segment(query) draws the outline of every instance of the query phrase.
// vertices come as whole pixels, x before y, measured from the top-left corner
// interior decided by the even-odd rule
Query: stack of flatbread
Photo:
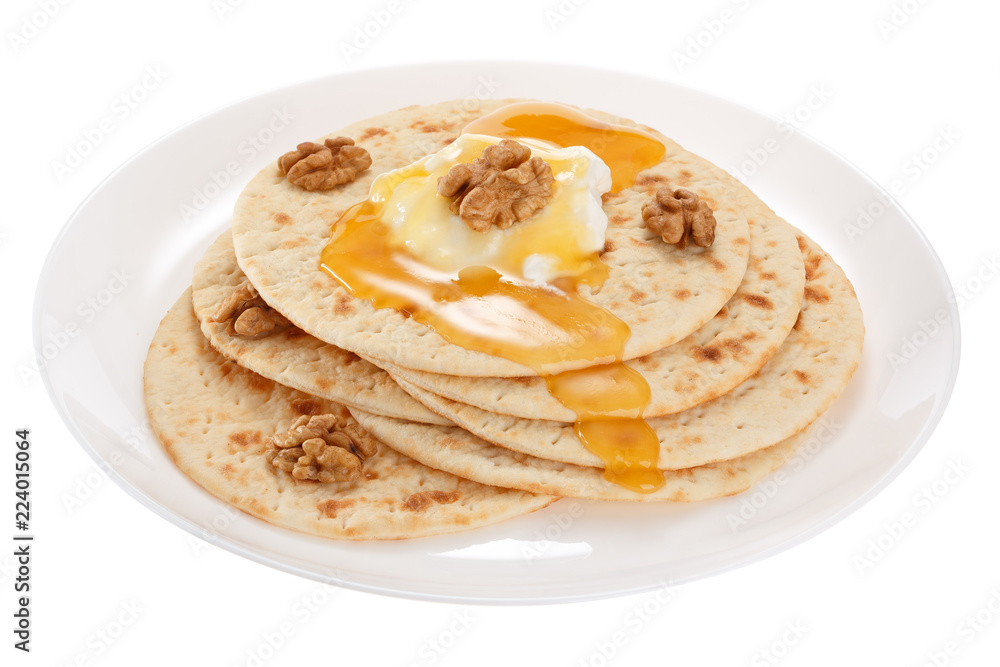
[[[328,191],[310,192],[289,183],[273,164],[248,183],[237,204],[232,226],[215,241],[195,268],[192,287],[167,314],[150,348],[145,369],[147,405],[155,431],[180,468],[209,491],[250,514],[285,527],[334,538],[367,539],[414,537],[471,528],[539,509],[561,497],[614,501],[697,501],[741,492],[786,462],[809,428],[845,389],[860,359],[864,329],[858,300],[845,274],[817,244],[779,217],[736,179],[651,129],[667,148],[663,162],[640,173],[633,185],[603,199],[609,222],[602,260],[610,269],[605,285],[589,297],[631,327],[624,359],[648,382],[653,396],[643,415],[660,440],[658,463],[666,483],[653,493],[637,493],[606,480],[603,461],[581,444],[574,430],[575,415],[549,393],[545,380],[514,362],[456,346],[413,319],[355,298],[318,266],[334,222],[351,206],[365,199],[373,178],[450,144],[468,122],[511,101],[486,102],[471,110],[465,101],[412,107],[367,119],[328,135],[351,137],[369,152],[374,163],[353,181]],[[357,421],[380,444],[357,481],[325,483],[298,479],[269,465],[264,456],[269,440],[301,416],[328,413]],[[693,191],[714,209],[717,241],[709,248],[677,248],[646,229],[639,209],[664,184]],[[215,316],[233,294],[248,285],[289,324],[264,337],[243,337]],[[636,125],[589,109],[593,117]]]

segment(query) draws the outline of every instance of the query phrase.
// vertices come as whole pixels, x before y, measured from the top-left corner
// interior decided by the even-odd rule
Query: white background
[[[183,0],[171,2],[8,0],[2,15],[3,215],[0,219],[0,269],[4,291],[2,433],[10,441],[16,428],[32,428],[35,472],[33,530],[38,537],[33,573],[34,637],[30,656],[12,649],[12,556],[0,551],[0,631],[4,664],[59,665],[253,665],[252,653],[267,657],[258,664],[462,665],[527,664],[849,665],[994,665],[1000,653],[1000,545],[998,530],[997,366],[995,256],[1000,243],[996,213],[1000,53],[995,34],[1000,5],[984,0],[842,0],[836,3],[781,0],[654,3],[624,0],[476,3],[465,0],[400,0],[392,19],[357,53],[344,55],[360,27],[393,4],[386,0],[341,3],[299,0]],[[106,479],[62,426],[39,380],[23,372],[31,357],[30,312],[39,269],[56,234],[79,202],[115,167],[148,143],[191,118],[250,95],[312,77],[393,64],[468,58],[535,60],[593,65],[650,75],[718,94],[777,117],[794,112],[820,90],[827,99],[799,117],[804,130],[851,160],[885,187],[902,176],[914,183],[900,199],[939,253],[956,288],[977,290],[962,309],[963,365],[949,410],[917,460],[872,502],[823,534],[768,560],[685,586],[667,603],[649,595],[544,607],[481,607],[418,602],[328,588],[278,572],[197,541],[147,510]],[[77,168],[60,175],[53,166],[104,117],[113,118],[111,130]],[[917,518],[868,568],[857,562],[908,511]],[[911,160],[948,128],[958,138],[916,177]],[[116,98],[142,84],[148,67],[162,72],[127,115],[113,111]],[[942,490],[927,511],[918,510],[914,497],[936,484]],[[0,507],[14,506],[9,474],[4,471]],[[265,642],[286,623],[291,632],[275,652]],[[626,638],[609,659],[600,652],[617,632]],[[945,474],[952,465],[969,469],[958,479]],[[649,612],[638,629],[636,607]],[[691,63],[677,60],[690,46]]]

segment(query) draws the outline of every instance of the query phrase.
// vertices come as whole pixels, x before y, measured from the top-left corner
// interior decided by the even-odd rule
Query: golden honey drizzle
[[[623,349],[631,331],[623,321],[578,294],[579,285],[601,286],[608,270],[596,253],[577,259],[566,273],[546,289],[504,272],[502,267],[470,266],[456,273],[433,269],[402,246],[388,242],[389,228],[384,219],[385,205],[396,186],[407,179],[428,178],[428,171],[418,166],[400,170],[390,179],[376,180],[369,198],[347,210],[334,225],[329,244],[323,249],[321,267],[358,298],[368,299],[377,308],[395,308],[429,327],[451,343],[520,363],[546,378],[550,392],[577,415],[575,430],[582,443],[605,462],[605,479],[637,492],[650,493],[663,486],[664,478],[657,466],[659,443],[656,434],[641,417],[651,392],[643,377],[623,363]],[[564,105],[531,102],[508,105],[470,123],[462,133],[541,139],[561,146],[587,146],[611,168],[613,192],[632,185],[638,172],[660,162],[666,149],[655,137],[641,130],[605,123]],[[554,368],[587,367],[554,373]]]

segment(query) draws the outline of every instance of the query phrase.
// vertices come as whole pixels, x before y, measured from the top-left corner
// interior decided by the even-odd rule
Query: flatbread
[[[750,228],[751,247],[748,267],[739,289],[715,317],[682,341],[627,363],[644,377],[651,388],[651,400],[644,413],[648,417],[669,415],[691,408],[728,392],[756,372],[775,354],[796,320],[802,300],[805,278],[802,256],[796,240],[798,230],[779,218],[762,202],[748,195],[744,205]],[[538,377],[506,378],[474,378],[417,371],[379,361],[374,361],[411,385],[445,398],[492,412],[523,418],[573,422],[576,415],[550,393],[544,379]]]
[[[300,414],[343,413],[343,406],[280,385],[219,356],[203,337],[191,306],[191,291],[186,291],[169,311],[156,332],[144,366],[145,397],[152,429],[180,469],[212,494],[251,515],[276,525],[323,537],[354,540],[408,538],[457,531],[493,523],[547,506],[554,497],[481,485],[420,464],[384,445],[365,464],[365,478],[358,482],[325,484],[299,481],[284,473],[272,473],[262,454],[271,435],[286,430]]]
[[[861,358],[864,328],[860,307],[852,286],[840,267],[815,243],[800,234],[798,238],[806,269],[806,284],[800,315],[781,348],[760,371],[729,393],[678,414],[647,420],[660,439],[659,468],[666,470],[680,469],[737,457],[777,443],[797,433],[818,418],[845,389]],[[526,420],[497,414],[440,397],[397,378],[402,387],[435,411],[483,439],[516,452],[577,465],[600,466],[604,463],[581,444],[571,423],[541,420]]]
[[[370,432],[399,450],[429,465],[478,481],[542,493],[596,500],[635,501],[698,501],[735,494],[745,490],[784,463],[807,435],[804,431],[779,444],[739,458],[687,469],[665,472],[665,485],[651,494],[636,493],[603,479],[603,470],[536,458],[493,445],[460,428],[419,424],[353,411],[356,418]]]
[[[237,263],[233,248],[231,231],[227,230],[213,243],[195,266],[192,284],[192,301],[202,332],[215,349],[242,366],[279,383],[330,400],[378,414],[427,423],[450,424],[447,420],[434,413],[404,392],[386,372],[352,353],[324,342],[296,328],[291,328],[264,338],[252,339],[230,335],[228,324],[209,321],[217,308],[245,278]]]
[[[522,376],[535,374],[520,364],[450,344],[425,326],[392,309],[376,309],[367,301],[355,298],[319,268],[319,258],[333,224],[347,208],[367,198],[371,181],[380,173],[403,166],[452,142],[469,121],[515,100],[486,101],[471,109],[466,99],[425,106],[412,106],[361,121],[327,135],[352,137],[370,152],[374,164],[354,181],[327,192],[308,192],[284,180],[274,162],[263,170],[244,188],[234,210],[233,237],[239,265],[265,300],[303,330],[331,344],[376,359],[423,371],[474,376]],[[626,322],[633,332],[625,347],[625,358],[640,357],[682,339],[713,317],[735,292],[747,267],[749,232],[740,199],[732,194],[723,171],[658,134],[668,150],[662,163],[640,173],[635,185],[605,199],[604,209],[610,219],[603,256],[611,275],[593,300]],[[711,205],[718,223],[715,243],[708,249],[689,247],[684,250],[665,243],[644,226],[641,207],[663,183],[692,190]],[[592,110],[594,117],[636,125]]]

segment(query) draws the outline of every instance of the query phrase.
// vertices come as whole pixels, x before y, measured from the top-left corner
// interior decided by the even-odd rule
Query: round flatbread
[[[751,246],[748,266],[741,285],[727,304],[710,321],[680,342],[627,363],[644,377],[651,389],[651,400],[644,413],[648,417],[664,416],[685,410],[727,393],[760,369],[778,350],[797,318],[802,300],[805,280],[802,256],[796,240],[797,230],[776,215],[748,191],[740,191],[750,230]],[[577,416],[550,393],[544,379],[538,377],[504,378],[475,378],[424,372],[376,361],[394,375],[423,390],[488,411],[521,418],[573,422]]]
[[[265,300],[303,330],[331,344],[382,361],[424,371],[475,376],[527,376],[535,373],[523,365],[447,343],[441,336],[391,308],[375,309],[368,301],[354,298],[334,279],[319,269],[320,256],[335,221],[351,206],[365,199],[375,176],[406,165],[451,143],[468,122],[515,100],[486,101],[471,108],[466,99],[432,105],[408,107],[355,123],[328,136],[349,136],[369,151],[374,163],[353,181],[326,192],[308,192],[283,179],[275,162],[264,169],[245,187],[234,210],[233,237],[239,265]],[[624,351],[626,360],[643,356],[684,338],[713,317],[735,292],[746,270],[749,251],[749,231],[740,200],[732,194],[723,171],[659,134],[655,135],[666,145],[666,157],[657,165],[640,173],[634,185],[605,197],[604,210],[609,219],[603,258],[611,274],[593,300],[627,323],[632,331]],[[666,243],[646,228],[641,218],[641,206],[665,183],[694,191],[713,208],[717,223],[715,243],[709,248],[680,248]],[[633,122],[590,111],[596,118],[637,126]]]
[[[322,483],[296,480],[286,473],[275,474],[262,456],[270,436],[288,429],[300,414],[347,414],[343,406],[285,387],[252,372],[218,354],[203,337],[191,306],[190,290],[185,292],[167,314],[153,338],[144,367],[145,399],[152,429],[181,470],[211,493],[243,511],[276,525],[323,537],[355,540],[409,538],[463,530],[493,523],[541,508],[554,501],[554,497],[482,485],[423,465],[383,445],[365,462],[363,479],[353,482]]]
[[[805,431],[777,445],[738,458],[686,469],[664,472],[665,483],[658,491],[647,494],[636,493],[605,480],[602,469],[575,465],[533,457],[491,444],[460,428],[420,424],[354,411],[354,415],[364,427],[381,439],[418,460],[461,476],[483,482],[542,493],[595,500],[636,501],[697,501],[735,494],[745,490],[784,463],[806,436]]]
[[[227,230],[213,243],[195,266],[192,283],[192,301],[202,332],[215,349],[244,367],[272,380],[314,395],[374,413],[419,422],[445,424],[450,423],[421,404],[400,388],[388,373],[350,352],[326,343],[294,327],[263,338],[252,339],[230,334],[230,323],[211,321],[220,304],[245,282],[246,278],[238,266],[233,248],[231,232]]]
[[[860,306],[852,286],[840,267],[815,243],[801,235],[797,238],[804,258],[806,281],[800,315],[782,346],[761,370],[730,392],[681,413],[647,420],[660,439],[659,468],[666,470],[681,469],[716,461],[735,458],[777,443],[797,433],[818,418],[845,389],[861,358],[864,328]],[[400,385],[435,411],[483,439],[514,451],[545,459],[586,466],[603,466],[602,460],[581,445],[572,424],[542,420],[525,420],[494,413],[440,397],[398,378]]]

